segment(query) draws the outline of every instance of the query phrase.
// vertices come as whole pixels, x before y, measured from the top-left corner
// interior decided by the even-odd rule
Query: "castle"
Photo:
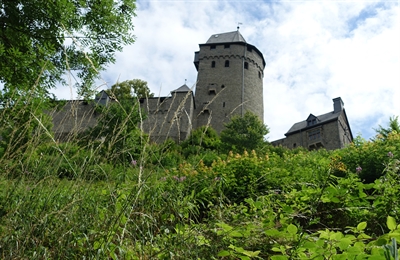
[[[205,44],[199,44],[199,50],[194,53],[194,65],[198,73],[194,92],[186,84],[172,91],[170,96],[140,99],[140,105],[147,118],[142,122],[141,127],[150,137],[152,141],[160,143],[170,138],[178,142],[185,140],[189,135],[192,129],[207,125],[212,126],[219,134],[224,128],[224,124],[230,121],[231,117],[235,115],[243,115],[247,110],[256,115],[263,121],[263,83],[264,69],[266,64],[262,53],[254,45],[248,44],[240,33],[239,29],[236,31],[212,35]],[[75,131],[80,131],[94,125],[96,121],[96,116],[92,111],[91,106],[81,101],[75,101],[75,106],[73,102],[68,102],[65,108],[53,114],[53,120],[56,136],[63,136],[68,135]],[[293,137],[299,130],[302,135],[311,131],[316,127],[320,129],[319,138],[326,138],[317,145],[324,146],[330,137],[337,139],[337,136],[333,137],[327,129],[320,127],[326,123],[332,123],[332,119],[340,119],[340,124],[345,124],[344,131],[349,134],[349,138],[342,142],[338,142],[326,148],[332,149],[341,148],[345,144],[352,141],[351,131],[345,114],[340,100],[337,110],[335,104],[335,116],[328,119],[310,116],[308,120],[315,120],[313,124],[303,127],[302,123],[291,128],[287,134],[287,138],[272,143],[276,145],[282,145],[292,148],[298,145],[312,148],[308,144]],[[95,97],[95,103],[106,105],[113,101],[103,90]]]

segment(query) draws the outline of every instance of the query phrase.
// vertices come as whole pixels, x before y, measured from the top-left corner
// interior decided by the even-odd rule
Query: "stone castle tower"
[[[205,44],[199,44],[200,50],[195,53],[194,64],[198,72],[195,95],[196,106],[193,120],[195,128],[205,125],[210,124],[217,132],[221,132],[224,128],[224,123],[228,123],[233,115],[243,115],[246,111],[250,111],[263,120],[263,73],[265,65],[265,61],[261,52],[254,46],[246,42],[239,30],[231,32],[212,35]]]

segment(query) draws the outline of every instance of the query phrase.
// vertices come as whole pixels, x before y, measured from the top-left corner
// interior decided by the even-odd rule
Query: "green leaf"
[[[360,231],[364,230],[367,226],[367,222],[362,222],[357,225],[357,230]]]
[[[229,236],[232,237],[243,237],[243,234],[238,231],[233,231],[229,233]]]
[[[221,257],[230,256],[231,255],[229,251],[225,250],[221,251],[220,251],[217,256]]]
[[[243,251],[244,252],[241,252],[247,256],[251,257],[255,257],[258,256],[261,251]]]
[[[271,260],[285,260],[290,259],[286,256],[271,256]]]
[[[293,234],[293,235],[297,233],[298,229],[295,225],[291,224],[287,227],[287,231],[291,234]]]
[[[342,238],[339,243],[338,245],[341,250],[343,251],[347,249],[352,242],[351,239],[347,238]]]
[[[396,226],[396,221],[393,217],[389,216],[387,218],[387,227],[388,227],[390,231],[394,231],[395,230],[397,225]]]

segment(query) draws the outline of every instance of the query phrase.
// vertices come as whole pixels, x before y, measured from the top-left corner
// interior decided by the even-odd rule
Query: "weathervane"
[[[240,26],[238,26],[243,24],[239,22],[238,21],[237,30],[241,29],[240,28]]]

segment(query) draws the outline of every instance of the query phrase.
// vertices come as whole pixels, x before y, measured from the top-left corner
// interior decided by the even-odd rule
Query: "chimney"
[[[334,105],[334,109],[333,113],[337,113],[343,110],[344,103],[343,102],[341,98],[339,97],[334,99],[333,98]]]

